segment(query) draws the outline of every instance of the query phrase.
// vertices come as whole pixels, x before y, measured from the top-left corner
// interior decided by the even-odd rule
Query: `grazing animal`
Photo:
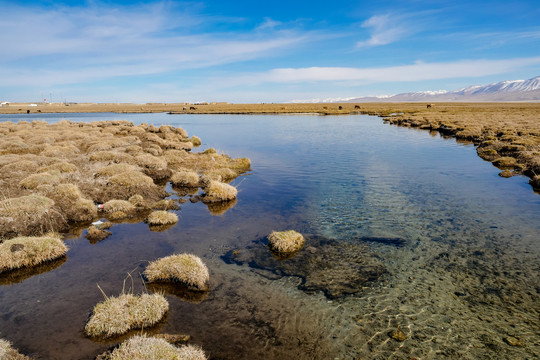
[[[340,106],[339,105],[338,110],[342,110],[342,106]]]
[[[355,105],[354,109],[360,109],[360,106],[359,105]]]
[[[196,108],[192,106],[190,106],[190,110],[196,110]]]
[[[328,107],[326,106],[323,107],[324,110],[328,110]]]
[[[183,111],[186,111],[188,109],[185,107],[183,107]]]
[[[427,104],[426,108],[431,108],[433,105],[434,104]]]

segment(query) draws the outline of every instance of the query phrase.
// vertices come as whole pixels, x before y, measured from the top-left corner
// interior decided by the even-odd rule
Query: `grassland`
[[[199,182],[199,177],[216,179],[216,174],[226,174],[229,180],[250,169],[250,159],[234,159],[214,151],[194,154],[190,151],[194,146],[184,129],[168,126],[138,125],[125,121],[115,121],[84,123],[73,123],[65,121],[55,124],[37,121],[21,121],[17,123],[7,122],[0,123],[0,238],[9,238],[19,236],[41,235],[49,231],[62,232],[77,224],[88,224],[98,218],[104,217],[111,221],[124,222],[131,219],[146,218],[152,209],[162,210],[179,209],[171,200],[163,200],[167,195],[164,188],[172,176],[179,187],[181,174],[189,174],[189,189],[206,186]],[[223,183],[223,187],[232,187]]]

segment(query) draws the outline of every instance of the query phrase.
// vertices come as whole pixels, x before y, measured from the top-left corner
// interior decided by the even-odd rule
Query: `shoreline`
[[[79,104],[67,104],[59,103],[45,104],[11,103],[7,106],[0,107],[0,114],[26,114],[67,113],[95,113],[99,112],[126,113],[155,113],[166,112],[172,115],[185,114],[242,115],[298,115],[303,114],[334,115],[369,115],[381,117],[385,122],[395,125],[439,132],[445,136],[452,137],[459,141],[466,141],[474,144],[480,157],[490,162],[501,170],[500,177],[510,177],[516,175],[529,176],[531,185],[536,192],[540,192],[540,123],[538,119],[540,112],[540,103],[446,103],[343,103],[289,104],[227,104],[221,103],[199,104],[175,103],[119,104],[95,104],[91,103]]]

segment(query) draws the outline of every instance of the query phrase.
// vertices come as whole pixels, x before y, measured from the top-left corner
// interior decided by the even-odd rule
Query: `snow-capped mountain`
[[[442,101],[476,101],[480,102],[485,101],[540,101],[540,76],[525,80],[517,80],[503,81],[486,85],[475,85],[452,91],[441,90],[404,93],[390,96],[378,96],[342,99],[334,102],[389,102]]]

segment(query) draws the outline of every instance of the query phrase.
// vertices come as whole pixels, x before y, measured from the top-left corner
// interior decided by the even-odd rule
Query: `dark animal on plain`
[[[183,111],[186,111],[188,109],[185,107],[183,107]]]
[[[328,107],[326,106],[323,107],[324,110],[328,110]]]
[[[342,106],[340,106],[339,105],[338,110],[342,110]]]
[[[27,110],[26,113],[29,114],[30,112],[30,110]]]
[[[433,104],[427,104],[426,108],[431,108]]]
[[[191,110],[196,110],[196,108],[191,106],[190,109]]]
[[[359,105],[355,105],[354,109],[360,109],[360,106]]]

